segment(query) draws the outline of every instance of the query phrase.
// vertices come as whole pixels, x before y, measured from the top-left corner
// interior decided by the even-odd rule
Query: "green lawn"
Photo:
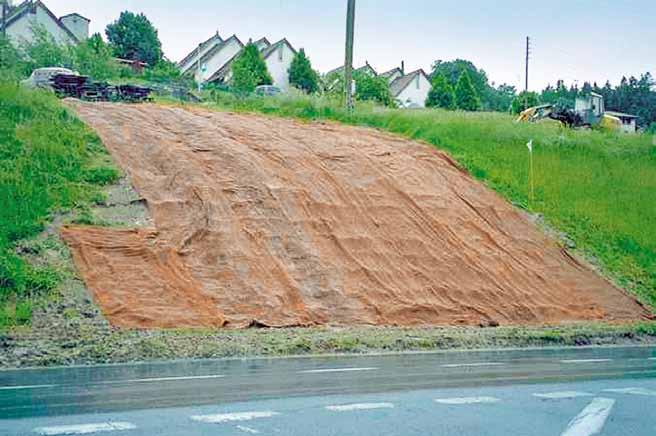
[[[30,323],[34,300],[53,290],[59,281],[58,271],[28,263],[17,252],[16,243],[37,234],[43,230],[53,213],[74,209],[84,211],[91,202],[103,197],[99,186],[118,178],[118,172],[108,164],[107,153],[97,137],[65,109],[51,93],[24,90],[13,84],[0,82],[0,327]]]
[[[224,110],[251,111],[307,119],[331,119],[347,123],[375,127],[428,143],[447,151],[476,177],[486,183],[511,201],[535,213],[543,214],[549,225],[567,234],[577,247],[602,266],[606,273],[645,302],[656,308],[656,146],[655,139],[648,135],[627,135],[607,132],[570,130],[553,123],[516,124],[511,116],[497,113],[470,113],[429,110],[414,111],[385,109],[369,105],[361,105],[351,114],[339,108],[336,102],[325,99],[304,97],[256,98],[239,99],[226,93],[211,93],[214,102],[208,106]],[[529,205],[529,156],[526,144],[531,138],[534,142],[535,199]]]

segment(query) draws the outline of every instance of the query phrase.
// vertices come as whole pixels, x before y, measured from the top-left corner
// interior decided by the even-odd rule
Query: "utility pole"
[[[348,111],[353,110],[353,91],[352,87],[353,71],[353,55],[354,35],[355,13],[355,0],[348,0],[347,13],[346,39],[345,62],[344,68],[345,80],[346,102]]]
[[[6,37],[6,28],[7,8],[7,0],[0,0],[2,4],[2,34],[3,38]]]
[[[525,91],[528,92],[529,74],[529,70],[530,48],[530,37],[526,36],[526,53],[525,74]]]

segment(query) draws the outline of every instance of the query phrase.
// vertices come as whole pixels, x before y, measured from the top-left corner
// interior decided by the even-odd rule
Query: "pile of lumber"
[[[119,101],[137,103],[151,100],[150,94],[152,90],[150,88],[133,85],[120,85],[114,86],[104,82],[99,82],[93,81],[87,76],[63,74],[59,74],[52,77],[51,85],[56,94],[61,98],[71,97],[87,101]]]

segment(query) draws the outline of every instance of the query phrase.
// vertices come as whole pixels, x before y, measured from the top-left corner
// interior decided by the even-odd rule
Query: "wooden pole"
[[[6,37],[6,32],[7,4],[7,0],[0,0],[2,4],[2,34],[3,38]]]
[[[346,39],[345,62],[344,70],[346,99],[346,103],[348,111],[353,110],[354,105],[353,102],[353,91],[352,87],[353,75],[353,57],[354,35],[355,13],[355,0],[348,0],[347,13]]]

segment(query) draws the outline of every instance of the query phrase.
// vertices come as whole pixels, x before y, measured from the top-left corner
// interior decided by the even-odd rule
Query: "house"
[[[611,111],[606,111],[605,115],[619,119],[621,123],[621,131],[627,133],[637,133],[637,121],[638,117],[637,116],[619,112]]]
[[[286,92],[289,88],[289,75],[288,71],[292,61],[297,52],[285,37],[272,45],[265,37],[253,43],[259,48],[268,70],[272,78],[273,85]],[[232,64],[242,51],[240,50],[220,68],[211,75],[207,80],[207,82],[216,84],[229,82],[231,75]]]
[[[394,82],[397,79],[403,76],[404,72],[402,68],[397,67],[393,69],[380,74],[381,77],[385,77],[389,82],[390,83]]]
[[[215,45],[197,58],[197,60],[186,70],[185,74],[193,74],[195,81],[199,83],[203,83],[210,82],[212,77],[230,62],[235,59],[236,55],[243,49],[244,45],[236,35],[232,35],[231,37]]]
[[[61,44],[76,44],[88,38],[90,20],[77,13],[68,14],[58,18],[41,0],[27,0],[15,6],[8,4],[5,19],[5,30],[7,35],[14,44],[19,44],[24,41],[29,42],[34,40],[33,27],[39,26],[46,30],[53,38],[57,42]]]
[[[218,45],[223,43],[224,41],[219,34],[218,29],[217,32],[208,39],[201,43],[178,63],[178,66],[182,74],[186,73],[193,67],[197,67],[198,59],[214,48]]]
[[[408,74],[398,77],[390,83],[390,89],[392,96],[401,107],[410,108],[421,108],[425,107],[425,103],[431,88],[431,81],[422,68]]]
[[[367,74],[371,76],[378,76],[378,74],[374,68],[366,61],[362,67],[357,68],[352,71],[355,73],[363,73]],[[336,74],[343,74],[344,70],[344,65],[329,71],[324,75],[327,77]]]
[[[283,39],[264,48],[261,52],[273,81],[273,85],[281,89],[283,92],[289,90],[289,69],[294,58],[297,52],[287,39]]]

